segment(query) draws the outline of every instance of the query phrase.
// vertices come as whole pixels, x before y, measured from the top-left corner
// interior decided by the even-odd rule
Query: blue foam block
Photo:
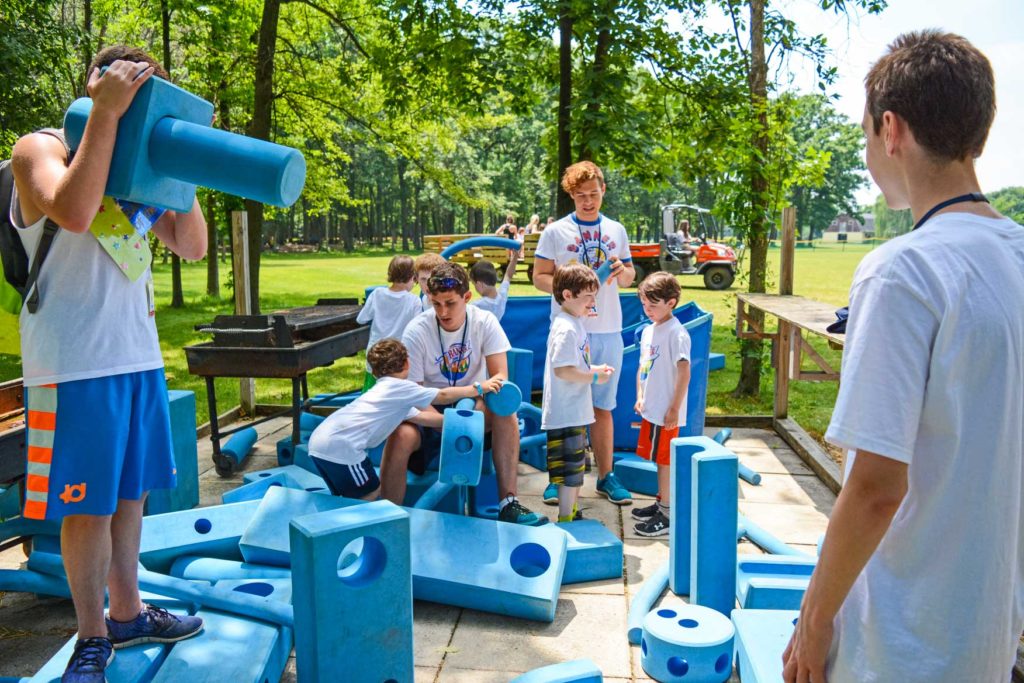
[[[623,487],[632,492],[647,495],[658,495],[657,467],[655,463],[639,457],[633,456],[620,459],[614,462],[613,470]]]
[[[566,563],[562,581],[562,585],[608,579],[621,578],[623,570],[623,541],[598,521],[585,519],[572,522],[559,523],[555,525],[567,533],[567,548]]]
[[[540,471],[547,471],[547,440],[546,432],[525,436],[520,438],[520,461],[523,462]]]
[[[411,472],[407,472],[407,484],[406,493],[402,504],[407,507],[414,507],[419,501],[438,481],[438,472],[428,470],[421,475],[417,475]],[[465,501],[462,496],[463,487],[453,486],[447,489],[447,493],[438,501],[434,501],[432,510],[460,515],[464,513]]]
[[[0,592],[19,592],[40,594],[52,596],[70,598],[70,591],[66,580],[29,569],[18,570],[12,569],[0,569]]]
[[[199,502],[198,463],[197,454],[195,393],[191,391],[169,390],[168,395],[173,450],[176,472],[177,484],[174,489],[158,489],[150,491],[145,504],[146,514],[158,514],[194,508]]]
[[[299,516],[365,504],[365,501],[324,495],[280,487],[273,487],[262,499],[238,543],[238,548],[246,562],[286,567],[290,566],[289,543],[289,521]]]
[[[738,510],[737,456],[729,452],[720,453],[705,452],[695,454],[692,459],[691,556],[690,598],[692,602],[717,610],[727,617],[735,607],[737,553],[736,536]]]
[[[509,375],[509,381],[518,387],[522,396],[528,401],[533,389],[533,367],[534,354],[532,350],[521,348],[511,348],[506,353]]]
[[[317,394],[311,398],[312,405],[316,406],[339,407],[344,407],[353,401],[361,395],[361,391],[357,391],[346,394],[339,395],[329,394]]]
[[[204,630],[197,636],[175,643],[153,680],[154,683],[179,683],[183,681],[229,681],[241,683],[263,683],[280,680],[292,647],[292,632],[290,628],[204,608],[195,614],[204,620]],[[116,659],[129,650],[119,650]],[[110,676],[111,681],[120,680]]]
[[[483,458],[484,416],[481,411],[448,408],[444,412],[444,419],[441,438],[440,463],[438,474],[439,483],[474,486],[479,483]]]
[[[512,679],[511,683],[602,683],[603,679],[602,672],[591,659],[579,659],[538,668]]]
[[[782,680],[782,656],[794,631],[799,611],[755,610],[743,609],[733,611],[732,618],[736,631],[737,666],[739,674],[743,683],[775,683]]]
[[[735,630],[729,618],[711,609],[697,605],[682,604],[651,611],[644,619],[641,643],[641,665],[645,672],[657,681],[668,683],[723,683],[731,678]]]
[[[308,444],[304,443],[294,448],[292,464],[308,471],[313,474],[319,475],[320,471],[309,455]]]
[[[170,574],[175,577],[192,580],[218,581],[236,579],[269,579],[290,578],[291,574],[290,570],[286,568],[254,564],[231,560],[193,556],[183,556],[176,559],[170,570]]]
[[[566,560],[567,536],[554,525],[531,527],[422,510],[410,510],[410,517],[413,541],[413,590],[416,598],[457,606],[548,622],[553,621]]]
[[[278,440],[275,445],[279,467],[295,464],[295,447],[293,446],[291,434]],[[312,430],[304,430],[300,432],[300,444],[307,444],[312,433]],[[308,466],[304,468],[309,470]]]
[[[250,483],[279,474],[285,475],[293,484],[294,488],[309,489],[321,488],[327,486],[320,476],[302,468],[292,465],[287,465],[279,467],[244,473],[243,478],[244,483]]]
[[[444,249],[440,254],[442,258],[449,259],[453,255],[462,251],[484,247],[495,247],[518,251],[523,246],[514,239],[505,238],[494,236],[480,236],[461,240],[453,243]]]
[[[414,677],[412,593],[409,513],[387,501],[376,501],[365,505],[298,517],[291,523],[290,534],[293,563],[293,583],[296,620],[296,660],[298,679],[304,681],[412,681]]]
[[[484,394],[484,401],[491,412],[499,416],[507,416],[517,412],[522,402],[523,395],[518,386],[511,382],[504,382],[498,392]]]
[[[447,497],[458,490],[458,485],[437,481],[415,502],[414,509],[420,509],[433,510]]]
[[[737,598],[742,608],[750,609],[799,610],[803,596],[807,588],[816,563],[816,559],[785,556],[744,556],[739,558],[737,566]]]
[[[258,578],[228,579],[218,580],[213,587],[214,592],[229,594],[242,594],[255,596],[269,602],[274,601],[292,604],[292,581],[290,576],[275,578]]]
[[[323,423],[326,418],[322,416],[303,411],[300,414],[300,431],[312,431],[322,423]]]
[[[607,260],[601,263],[596,272],[597,278],[601,286],[605,286],[611,275],[612,269],[612,262]]]
[[[241,592],[219,592],[204,583],[186,580],[140,568],[139,573],[139,584],[140,588],[162,595],[231,613],[291,627],[294,622],[292,608],[277,601],[268,601],[264,598]]]
[[[711,352],[709,353],[708,366],[709,371],[721,370],[725,368],[726,360],[724,354]]]
[[[119,650],[106,671],[107,680],[122,683],[149,683],[166,658],[171,645],[150,643]],[[73,635],[63,647],[55,653],[35,675],[27,680],[31,683],[58,683],[73,652],[78,635]],[[183,615],[188,613],[179,609],[169,609],[172,613]]]
[[[35,520],[18,516],[0,523],[0,541],[23,536],[35,536],[40,535],[59,536],[61,532],[61,522],[52,520]]]
[[[224,492],[222,495],[222,503],[226,504],[261,499],[269,488],[276,486],[281,486],[293,488],[295,487],[292,481],[283,474],[278,473],[269,477],[252,482]]]
[[[633,645],[639,645],[641,641],[643,624],[644,620],[667,587],[669,582],[669,564],[665,563],[656,570],[643,582],[630,603],[627,620],[628,628],[627,634],[629,643]]]
[[[243,532],[256,512],[260,501],[248,501],[239,503],[201,508],[145,517],[143,521],[140,548],[140,561],[151,570],[165,572],[177,557],[194,554],[231,559],[239,559],[238,544]]]

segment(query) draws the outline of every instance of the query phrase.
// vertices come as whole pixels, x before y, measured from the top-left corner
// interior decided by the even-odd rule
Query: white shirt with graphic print
[[[494,315],[475,306],[466,306],[466,323],[452,333],[440,328],[433,310],[423,312],[408,325],[402,340],[408,350],[410,368],[408,379],[428,387],[443,388],[451,386],[468,386],[487,378],[486,356],[508,351],[511,347],[506,335]]]
[[[546,430],[588,425],[595,422],[591,385],[586,383],[569,381],[558,378],[553,372],[556,367],[574,367],[585,372],[590,372],[590,358],[589,335],[583,327],[582,319],[560,310],[551,324],[547,345],[545,367],[541,429]]]
[[[691,340],[688,332],[677,318],[671,317],[668,321],[647,326],[642,332],[640,347],[640,383],[643,393],[644,403],[642,416],[646,421],[662,427],[674,394],[678,372],[678,362],[682,360],[690,361]],[[687,397],[685,393],[679,408],[678,423],[681,428],[686,425]]]
[[[588,264],[595,270],[612,256],[618,256],[623,263],[631,261],[629,240],[625,229],[621,223],[600,215],[598,220],[593,222],[577,221],[574,213],[553,223],[542,232],[535,252],[536,257],[553,261],[556,267],[575,262]],[[596,299],[597,316],[584,319],[584,328],[592,333],[617,333],[622,331],[622,316],[618,284],[614,279],[610,284],[601,286]],[[551,301],[551,320],[560,311],[560,307],[552,296]]]

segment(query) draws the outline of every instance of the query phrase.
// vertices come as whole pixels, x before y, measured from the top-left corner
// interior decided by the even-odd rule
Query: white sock
[[[499,512],[504,509],[507,505],[516,500],[516,496],[510,494],[498,502],[498,506],[499,508]]]

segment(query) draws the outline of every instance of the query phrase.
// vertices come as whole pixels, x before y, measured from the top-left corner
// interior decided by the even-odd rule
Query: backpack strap
[[[55,237],[61,228],[47,216],[43,229],[24,288],[25,296],[25,305],[30,314],[35,313],[39,305],[39,294],[38,289],[35,285],[38,279],[40,269],[49,252]],[[67,159],[66,164],[70,164],[73,154],[67,142],[62,129],[44,128],[35,132],[53,136],[60,141],[64,147]]]

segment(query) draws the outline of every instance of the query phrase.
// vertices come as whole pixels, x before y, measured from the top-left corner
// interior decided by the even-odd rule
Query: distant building
[[[874,237],[875,229],[874,215],[870,213],[865,214],[863,223],[845,213],[837,216],[822,235],[822,241],[827,242],[841,242],[860,243],[867,239]]]

